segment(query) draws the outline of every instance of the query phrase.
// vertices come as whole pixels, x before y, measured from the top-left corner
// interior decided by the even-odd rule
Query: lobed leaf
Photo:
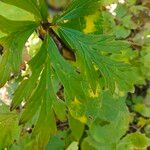
[[[117,41],[114,41],[112,37],[111,36],[101,35],[86,35],[78,31],[62,27],[60,27],[56,32],[72,50],[76,53],[80,60],[81,68],[81,73],[85,72],[87,80],[89,81],[94,92],[96,88],[96,84],[99,79],[97,74],[97,70],[99,70],[104,79],[104,86],[110,89],[112,93],[115,91],[116,85],[120,87],[120,90],[124,91],[128,91],[133,89],[133,85],[135,81],[135,77],[133,67],[125,63],[117,62],[104,55],[103,52],[115,53],[119,53],[120,51],[125,49],[128,48],[128,44]],[[133,74],[133,76],[132,76],[128,74]]]

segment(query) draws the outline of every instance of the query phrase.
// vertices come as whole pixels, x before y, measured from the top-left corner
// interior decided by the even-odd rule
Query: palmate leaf
[[[40,0],[39,4],[37,0],[22,0],[24,1],[20,0],[14,0],[16,1],[12,0],[0,0],[0,1],[8,4],[13,5],[20,8],[30,12],[31,13],[32,13],[39,19],[44,19],[44,21],[47,16],[47,13],[44,12],[46,12],[45,10],[46,8],[44,7],[46,7],[43,0]]]
[[[68,131],[66,134],[64,142],[67,149],[78,149],[80,143],[85,136],[87,136],[82,145],[83,150],[88,149],[116,150],[116,146],[118,143],[128,143],[128,140],[124,139],[120,142],[120,138],[124,136],[128,128],[129,122],[129,113],[125,103],[125,99],[113,99],[112,96],[107,93],[102,92],[107,89],[112,92],[127,91],[132,88],[135,81],[132,71],[133,69],[130,64],[126,64],[123,62],[116,61],[112,56],[113,53],[120,53],[128,48],[129,44],[119,41],[115,41],[112,36],[102,35],[87,35],[75,30],[64,27],[66,22],[73,23],[72,21],[93,13],[98,9],[99,0],[73,0],[70,6],[59,16],[54,19],[54,26],[49,26],[50,30],[46,30],[47,34],[43,39],[43,43],[39,51],[32,60],[28,63],[30,71],[29,76],[25,77],[16,90],[12,101],[11,110],[15,109],[24,102],[24,106],[21,113],[19,124],[25,124],[33,120],[34,127],[32,131],[30,145],[28,142],[27,146],[30,149],[44,149],[49,140],[50,137],[55,134],[59,128],[56,123],[65,121],[69,127]],[[41,22],[41,26],[45,29],[43,22],[47,20],[47,9],[44,0],[23,0],[25,1],[0,0],[0,1],[20,8],[34,14],[35,18],[38,22],[23,21],[21,22],[9,20],[0,15],[0,20],[2,23],[0,26],[2,32],[6,33],[5,37],[0,39],[1,44],[4,48],[4,53],[0,65],[0,86],[4,85],[9,78],[10,74],[17,72],[21,61],[21,57],[23,46],[30,35]],[[77,57],[77,63],[72,64],[64,59],[59,50],[55,41],[57,37],[62,43],[73,51]],[[61,84],[64,88],[62,91],[63,98],[62,101],[57,93],[58,89],[55,84]],[[61,138],[57,138],[59,141],[59,147],[62,147]],[[148,145],[146,140],[143,147]],[[58,83],[53,83],[55,79]],[[134,135],[133,138],[128,139],[134,140]],[[102,94],[103,99],[100,98]]]
[[[55,22],[58,23],[60,23],[64,21],[64,20],[68,20],[82,17],[86,15],[86,16],[90,14],[92,14],[96,11],[98,10],[99,6],[99,0],[73,0],[71,3],[66,9],[63,14],[56,18]]]
[[[97,73],[97,69],[99,70],[104,79],[104,86],[108,88],[113,92],[115,91],[116,85],[123,91],[128,91],[133,89],[133,85],[135,81],[135,78],[133,68],[129,65],[124,63],[118,62],[115,61],[104,55],[103,56],[103,52],[114,53],[118,53],[128,48],[129,45],[126,43],[118,41],[114,41],[112,37],[111,36],[101,35],[86,35],[80,32],[75,30],[62,27],[60,27],[56,32],[65,42],[77,55],[78,58],[81,65],[81,73],[85,72],[87,78],[93,90],[94,91],[95,91],[97,82],[99,79]],[[132,76],[130,75],[128,74],[132,74]]]

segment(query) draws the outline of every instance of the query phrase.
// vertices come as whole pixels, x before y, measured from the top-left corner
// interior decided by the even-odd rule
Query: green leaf
[[[37,138],[39,147],[39,149],[44,149],[44,148],[48,142],[51,135],[55,134],[56,130],[57,131],[55,118],[52,109],[52,104],[55,99],[56,101],[56,97],[51,80],[50,63],[48,59],[47,62],[45,65],[45,69],[42,74],[46,76],[46,83],[45,87],[43,87],[46,91],[44,92],[43,101],[42,99],[42,104],[39,117],[35,127],[33,131],[32,137],[33,137]],[[41,80],[43,80],[43,77],[41,77]]]
[[[77,53],[77,57],[78,55],[80,59],[81,69],[81,74],[84,70],[86,73],[86,77],[90,83],[91,87],[95,90],[95,87],[98,80],[99,80],[96,72],[97,68],[97,66],[99,70],[104,79],[104,86],[112,91],[112,93],[115,91],[116,85],[123,91],[128,91],[133,90],[133,86],[136,78],[135,77],[133,68],[131,66],[124,63],[114,61],[108,57],[103,55],[103,52],[116,53],[118,53],[128,48],[128,44],[120,42],[121,41],[114,41],[112,37],[111,36],[103,35],[86,35],[78,31],[62,27],[58,29],[57,33],[59,33],[59,35],[74,52]],[[132,76],[130,75],[128,74],[132,74]],[[91,70],[92,72],[89,71]]]
[[[124,98],[120,99],[113,99],[108,93],[104,93],[102,102],[102,106],[99,112],[99,116],[97,118],[93,123],[90,129],[90,134],[93,138],[96,141],[102,144],[110,144],[117,143],[121,137],[125,134],[128,128],[129,122],[129,113],[125,103],[125,99]]]
[[[146,150],[149,145],[150,147],[150,138],[148,138],[143,134],[139,132],[137,132],[129,134],[121,140],[117,146],[118,148],[116,149],[121,150],[128,150],[126,149],[130,150],[137,149]]]
[[[46,86],[46,80],[45,71],[43,71],[41,76],[40,81],[36,89],[29,99],[28,100],[25,106],[25,110],[24,110],[22,115],[21,116],[19,124],[23,124],[30,120],[36,113],[40,107],[42,102],[42,100],[44,96],[44,92],[41,91],[46,88],[45,84]]]
[[[50,136],[55,133],[57,129],[56,127],[56,123],[52,109],[53,100],[54,101],[58,100],[57,99],[56,94],[53,86],[52,77],[51,67],[49,59],[46,54],[47,54],[46,47],[46,40],[45,40],[42,45],[40,50],[36,56],[29,62],[29,66],[30,66],[32,71],[33,71],[32,75],[27,81],[25,85],[27,89],[22,92],[21,92],[24,97],[20,97],[20,101],[24,98],[26,98],[26,101],[25,108],[22,114],[20,119],[19,124],[23,124],[27,122],[33,118],[37,113],[38,117],[38,118],[36,123],[32,134],[32,138],[37,142],[39,149],[44,149],[49,140]],[[18,89],[18,93],[15,94],[19,94],[19,91],[23,88],[23,83]],[[14,96],[16,96],[12,106],[13,106],[15,102],[19,103],[17,99],[17,95]],[[39,58],[40,57],[41,57],[40,61],[36,62]],[[29,90],[28,88],[29,85]]]
[[[29,12],[26,11],[15,6],[4,3],[0,1],[0,14],[8,19],[15,20],[23,21],[27,21],[28,20],[33,21],[35,20],[34,15]]]
[[[134,111],[139,113],[140,114],[145,117],[150,117],[150,106],[143,103],[138,103],[134,105],[133,106]]]
[[[83,133],[84,129],[84,124],[83,124],[79,121],[70,116],[69,117],[69,126],[72,132],[72,134],[75,138],[75,139],[79,141]]]
[[[10,35],[4,37],[0,39],[0,43],[3,47],[4,49],[4,53],[1,60],[0,61],[0,69],[1,67],[0,74],[0,87],[2,87],[6,82],[9,78],[10,77],[10,73],[18,72],[20,64],[21,64],[22,58],[22,51],[25,43],[29,37],[36,27],[37,26],[36,24],[31,22],[30,27],[29,25],[25,26],[24,27],[19,33],[19,31],[13,32],[9,34]],[[14,31],[16,30],[16,26],[9,31],[14,30]],[[19,27],[19,25],[17,26]],[[22,27],[21,25],[20,27]],[[19,30],[19,28],[17,29]]]
[[[122,50],[124,50],[129,47],[129,44],[125,42],[119,41],[115,41],[113,37],[109,35],[104,35],[100,34],[100,35],[87,34],[83,34],[82,32],[75,30],[63,27],[59,27],[61,28],[58,28],[58,33],[60,34],[61,38],[65,40],[66,42],[72,49],[77,51],[84,48],[84,49],[86,48],[90,50],[101,52],[118,53]]]
[[[119,4],[116,9],[115,11],[118,18],[119,16],[120,18],[125,16],[127,13],[127,9],[125,5],[123,4]]]
[[[53,107],[54,111],[56,114],[56,115],[61,122],[62,120],[62,122],[66,120],[66,114],[67,116],[66,109],[66,105],[64,101],[55,99],[53,103]]]
[[[29,0],[23,0],[25,1],[16,0],[14,1],[10,0],[0,0],[0,1],[8,4],[13,5],[20,8],[25,10],[31,13],[32,13],[39,18],[41,18],[41,15],[37,4],[37,0],[31,0],[33,1]]]
[[[130,34],[131,33],[130,30],[127,29],[122,26],[117,26],[113,29],[115,30],[113,31],[115,36],[116,36],[117,39],[122,39],[123,37],[123,39],[127,38]]]
[[[132,16],[133,15],[128,15],[122,18],[122,25],[123,23],[124,27],[127,27],[125,28],[132,30],[130,29],[135,29],[139,26],[133,21]]]
[[[57,150],[62,150],[63,149],[64,141],[62,139],[64,138],[62,136],[58,134],[59,135],[56,135],[51,137],[49,142],[46,147],[46,150],[52,149]]]
[[[84,150],[98,150],[100,146],[100,144],[92,139],[91,137],[88,137],[84,138],[84,139],[81,145],[81,149]]]
[[[38,79],[42,70],[43,66],[44,61],[45,62],[47,54],[45,50],[45,47],[44,42],[36,56],[29,62],[29,67],[30,65],[32,73],[31,77],[28,78],[30,79],[26,79],[22,81],[16,90],[14,94],[11,106],[11,110],[16,109],[20,104],[23,100],[26,101],[28,100],[34,91],[34,90],[36,87],[38,83]]]
[[[99,0],[81,0],[83,1],[79,0],[73,0],[72,2],[67,8],[62,15],[57,18],[56,17],[56,22],[59,23],[65,21],[63,20],[68,20],[81,17],[86,15],[93,14],[97,9],[98,11],[99,5],[100,7]]]
[[[101,73],[104,79],[104,87],[108,88],[111,92],[111,93],[116,92],[118,95],[119,93],[118,89],[122,92],[133,91],[134,87],[134,85],[137,81],[136,72],[135,73],[136,68],[131,66],[131,65],[125,63],[119,62],[117,62],[113,60],[108,57],[96,54],[97,53],[93,53],[93,60]]]
[[[55,101],[56,97],[53,87],[51,79],[50,65],[49,62],[46,62],[44,68],[40,77],[40,80],[38,85],[35,91],[34,91],[29,99],[26,104],[25,109],[22,115],[20,120],[20,124],[26,123],[29,120],[34,116],[40,107],[41,104],[44,103],[43,105],[44,108],[46,104],[46,108],[43,109],[47,112],[45,113],[47,113],[51,110],[53,101],[54,99]],[[43,90],[43,89],[45,89],[44,93]],[[42,113],[41,115],[43,115]]]
[[[4,104],[0,103],[0,134],[1,132],[0,137],[0,149],[3,149],[13,144],[15,140],[18,140],[19,136],[20,128],[18,126],[18,118],[16,113],[14,112],[9,112],[9,108]]]
[[[28,21],[24,22],[20,21],[12,21],[0,16],[1,24],[1,28],[0,30],[7,33],[8,35],[3,37],[0,39],[0,43],[3,47],[4,54],[3,55],[1,60],[0,61],[0,69],[1,67],[0,74],[0,87],[2,87],[6,82],[9,79],[10,73],[18,72],[22,59],[22,51],[25,43],[31,34],[37,26],[37,23]],[[12,26],[9,26],[9,24],[12,24]],[[23,24],[25,25],[22,25]]]
[[[40,149],[44,149],[46,146],[49,140],[50,136],[55,134],[57,130],[55,120],[54,114],[53,112],[49,110],[49,112],[46,112],[46,107],[47,107],[44,103],[43,101],[43,103],[39,117],[39,118],[36,124],[32,134],[32,138],[35,138],[37,141],[39,150]]]
[[[57,47],[52,38],[48,36],[47,39],[47,49],[51,62],[52,66],[55,70],[56,74],[63,85],[66,91],[65,91],[68,97],[66,98],[69,100],[73,100],[75,97],[76,93],[78,93],[77,97],[79,95],[82,100],[85,96],[82,88],[81,78],[74,68],[65,60],[64,59],[59,52],[58,48]]]
[[[72,142],[69,146],[69,148],[68,146],[66,150],[78,150],[78,142]]]
[[[4,33],[9,34],[13,32],[14,32],[15,35],[15,32],[21,32],[26,30],[30,30],[29,29],[37,26],[35,22],[29,21],[16,21],[10,20],[0,15],[0,22],[1,22],[0,26],[0,30]]]
[[[81,145],[81,149],[84,150],[116,150],[116,145],[114,144],[110,144],[106,143],[108,144],[103,144],[96,141],[90,136],[89,136],[85,138],[84,139]]]
[[[85,93],[89,93],[88,89],[86,88],[85,87],[88,87],[87,84],[83,83],[84,79],[83,81],[81,77],[76,71],[74,67],[72,66],[66,61],[64,59],[59,52],[57,47],[53,40],[49,37],[47,37],[47,51],[48,51],[51,62],[51,64],[54,69],[56,73],[56,74],[64,87],[65,91],[65,100],[68,107],[72,116],[77,119],[81,121],[83,123],[87,123],[88,117],[89,116],[91,115],[93,119],[95,117],[100,106],[99,99],[100,98],[97,98],[92,100],[91,101],[92,97],[90,99],[88,94],[86,97]],[[91,105],[94,108],[90,111]],[[83,87],[85,88],[84,90]]]
[[[39,9],[43,20],[46,21],[48,17],[48,10],[45,0],[40,0],[39,3]]]

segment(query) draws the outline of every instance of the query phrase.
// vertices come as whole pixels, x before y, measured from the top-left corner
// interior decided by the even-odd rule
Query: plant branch
[[[67,44],[65,43],[64,42],[53,30],[53,28],[52,30],[50,27],[49,32],[57,46],[60,52],[65,59],[69,60],[76,61],[75,54],[74,53],[69,46],[65,45]]]

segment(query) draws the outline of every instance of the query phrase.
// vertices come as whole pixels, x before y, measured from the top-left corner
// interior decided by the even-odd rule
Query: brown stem
[[[50,28],[49,31],[49,32],[57,46],[60,52],[65,59],[69,60],[76,61],[76,58],[74,53],[69,46],[67,46],[65,42],[53,31],[54,30]]]

